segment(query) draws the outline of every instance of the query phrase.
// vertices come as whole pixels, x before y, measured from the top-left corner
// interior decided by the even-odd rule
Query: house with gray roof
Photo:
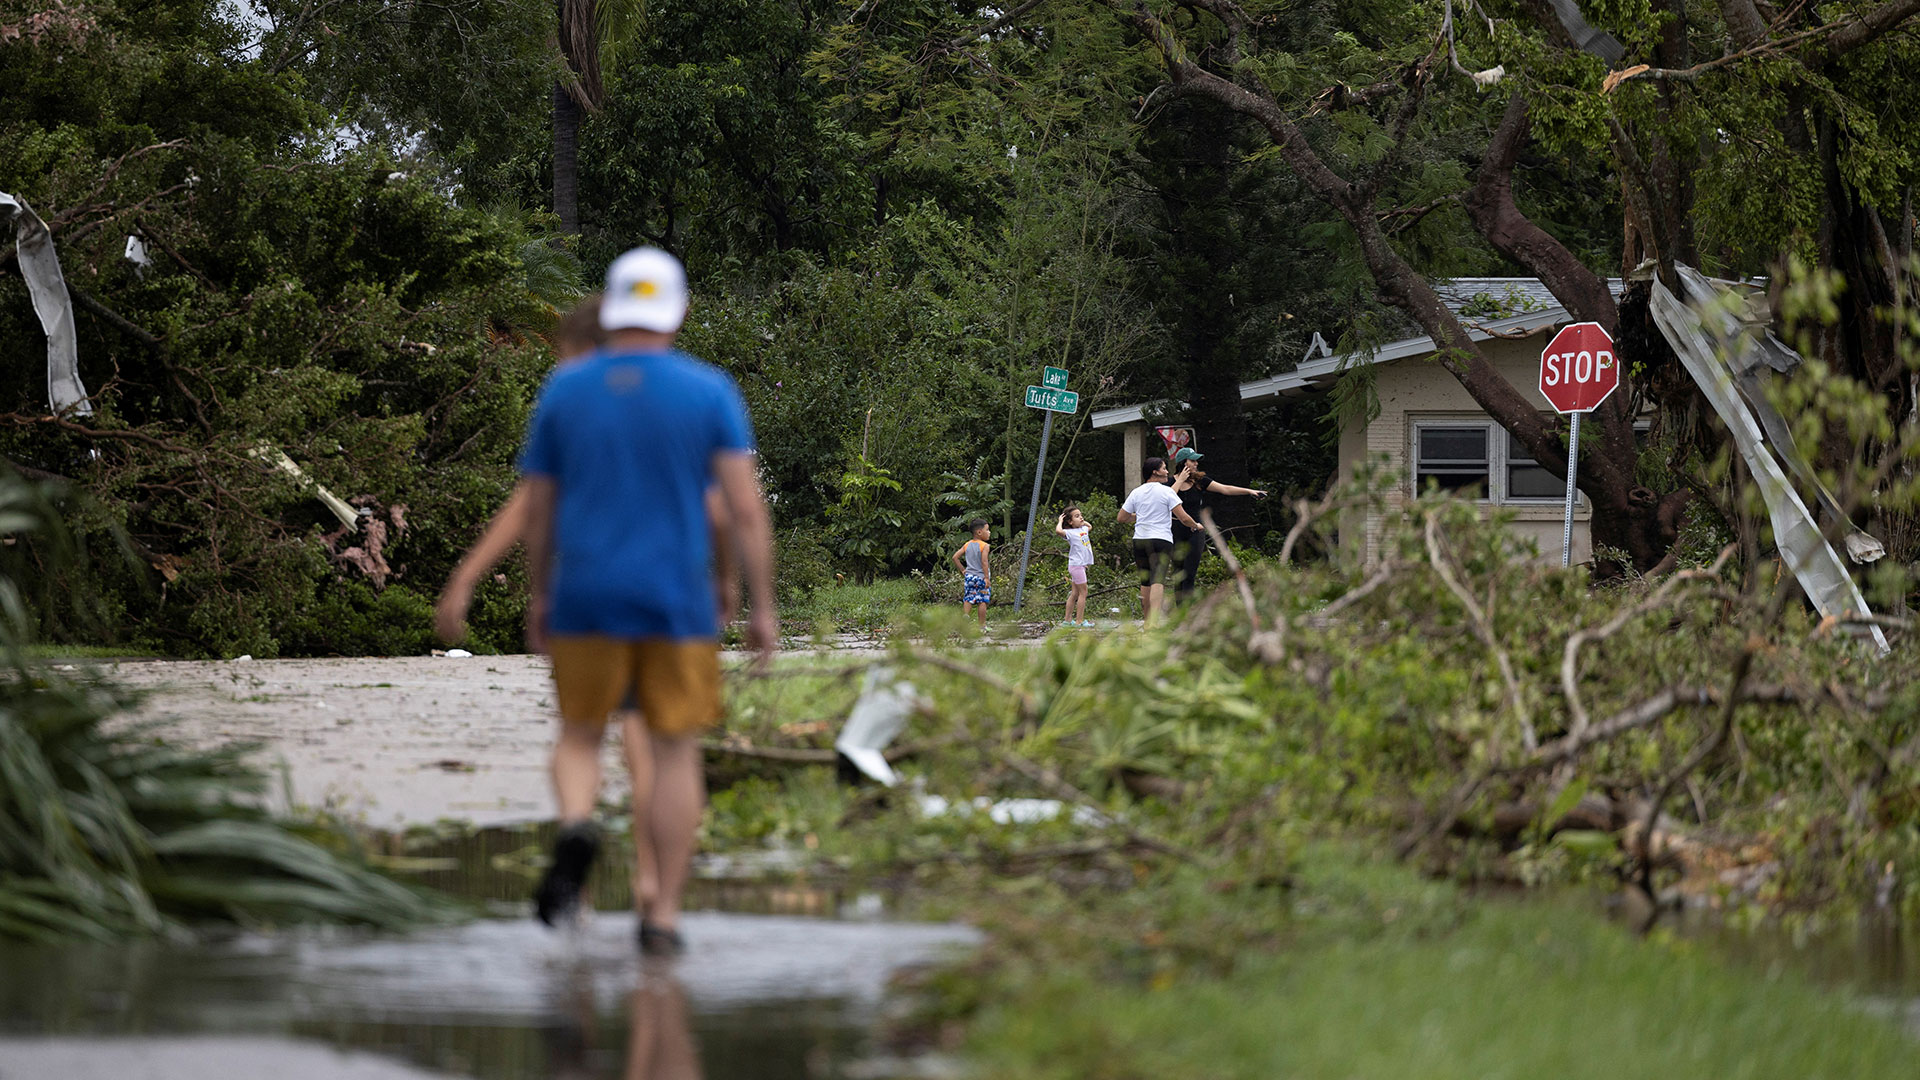
[[[1371,422],[1350,417],[1339,434],[1338,476],[1345,481],[1369,461],[1395,477],[1386,510],[1342,523],[1342,547],[1369,562],[1374,556],[1385,515],[1431,483],[1448,490],[1474,494],[1485,507],[1510,511],[1516,531],[1535,540],[1543,555],[1560,555],[1565,483],[1533,460],[1432,358],[1436,350],[1431,338],[1420,334],[1366,350],[1336,354],[1324,345],[1289,372],[1243,382],[1239,390],[1244,406],[1253,407],[1328,391],[1343,373],[1357,366],[1371,366],[1381,411]],[[1536,278],[1459,278],[1434,283],[1437,292],[1462,321],[1498,370],[1544,412],[1552,408],[1538,392],[1539,354],[1559,328],[1575,321]],[[1126,479],[1137,477],[1144,457],[1164,452],[1144,404],[1097,410],[1090,419],[1093,429],[1123,429]],[[1591,557],[1584,498],[1576,506],[1572,561],[1582,563]],[[1618,295],[1622,283],[1610,282]]]

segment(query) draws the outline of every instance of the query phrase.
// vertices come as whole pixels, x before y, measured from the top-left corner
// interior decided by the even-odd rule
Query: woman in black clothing
[[[1239,496],[1266,497],[1267,491],[1217,482],[1208,477],[1198,464],[1204,455],[1190,448],[1182,448],[1175,454],[1174,462],[1177,475],[1169,482],[1180,496],[1183,508],[1197,522],[1210,496]],[[1181,575],[1175,590],[1176,600],[1190,599],[1195,590],[1200,562],[1209,542],[1205,532],[1192,530],[1175,520],[1173,527],[1175,549],[1174,556],[1180,563]]]

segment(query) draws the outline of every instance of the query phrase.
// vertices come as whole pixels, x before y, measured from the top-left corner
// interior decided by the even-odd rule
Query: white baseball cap
[[[688,307],[689,295],[684,267],[676,257],[655,247],[642,247],[626,251],[609,265],[600,312],[601,327],[605,330],[638,329],[671,334],[680,328]]]

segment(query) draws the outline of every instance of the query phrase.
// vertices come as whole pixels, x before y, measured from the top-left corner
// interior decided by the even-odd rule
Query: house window
[[[1423,492],[1435,486],[1444,491],[1466,494],[1470,492],[1476,498],[1489,498],[1489,481],[1493,471],[1490,456],[1489,425],[1482,423],[1454,425],[1420,425],[1416,431],[1417,459],[1416,477],[1418,490]]]
[[[1415,490],[1422,493],[1435,486],[1442,490],[1496,503],[1513,502],[1556,501],[1565,497],[1565,481],[1541,465],[1510,433],[1490,419],[1481,420],[1415,421],[1413,428]]]
[[[1512,434],[1501,429],[1507,447],[1506,470],[1507,481],[1506,494],[1507,499],[1564,499],[1565,481],[1540,465]]]

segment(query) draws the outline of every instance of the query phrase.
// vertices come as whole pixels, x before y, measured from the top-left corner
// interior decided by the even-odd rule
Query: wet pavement
[[[684,917],[689,953],[671,962],[638,958],[631,914],[601,912],[574,930],[555,933],[524,919],[495,919],[397,938],[332,930],[244,936],[201,946],[0,946],[0,1078],[73,1080],[259,1076],[277,1080],[336,1077],[384,1080],[434,1075],[506,1080],[554,1077],[797,1078],[874,1075],[871,1036],[890,979],[905,969],[942,961],[978,943],[977,932],[955,925],[699,912]]]
[[[553,831],[544,825],[476,830],[385,845],[401,877],[474,903],[497,917],[403,936],[331,928],[239,934],[199,943],[31,946],[0,942],[0,1080],[193,1080],[260,1077],[264,1080],[417,1080],[428,1076],[500,1080],[625,1077],[635,1080],[818,1080],[928,1075],[929,1061],[896,1063],[873,1044],[890,985],[902,973],[962,956],[982,940],[976,930],[956,924],[904,921],[880,894],[745,878],[756,859],[704,859],[682,923],[689,951],[673,961],[640,958],[622,845],[614,842],[590,879],[592,916],[560,932],[533,923],[527,898]]]

